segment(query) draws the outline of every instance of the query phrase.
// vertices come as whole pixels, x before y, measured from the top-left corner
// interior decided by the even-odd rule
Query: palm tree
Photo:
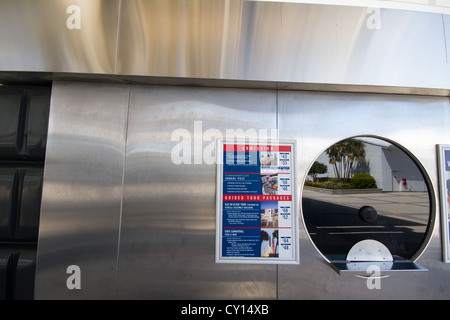
[[[329,163],[332,164],[338,181],[344,180],[345,181],[349,181],[351,177],[352,173],[358,162],[365,161],[365,146],[363,142],[355,139],[349,138],[335,144],[329,148],[325,151],[329,158]]]

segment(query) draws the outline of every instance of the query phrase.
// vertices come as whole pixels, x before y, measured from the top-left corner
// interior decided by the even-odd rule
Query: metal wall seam
[[[117,300],[117,283],[119,271],[120,244],[122,227],[123,206],[124,194],[125,173],[127,154],[127,145],[128,129],[129,123],[128,121],[129,117],[130,101],[131,89],[131,85],[129,85],[128,94],[128,102],[126,107],[127,113],[126,111],[126,116],[124,130],[124,152],[123,156],[122,179],[122,187],[120,203],[119,224],[118,228],[117,251],[117,257],[115,269],[115,276],[114,287],[115,285],[114,296]]]

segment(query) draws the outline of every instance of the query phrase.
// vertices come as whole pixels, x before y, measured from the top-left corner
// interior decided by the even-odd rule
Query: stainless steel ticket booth
[[[356,2],[340,5],[299,2],[228,0],[62,0],[0,0],[0,272],[0,299],[446,299],[450,298],[450,266],[447,262],[448,227],[444,180],[449,179],[444,150],[450,143],[449,67],[450,8],[436,6],[374,2],[369,6]],[[217,161],[222,155],[216,143],[230,138],[246,146],[264,139],[292,142],[290,182],[293,258],[285,263],[276,253],[281,247],[281,220],[287,217],[280,204],[272,208],[258,207],[250,220],[243,209],[228,210],[229,218],[220,217],[223,186]],[[254,229],[258,238],[264,227],[278,230],[254,241],[254,248],[273,246],[275,254],[253,259],[254,250],[242,240],[234,241],[235,251],[224,252],[219,231]],[[269,195],[281,195],[282,177],[258,172],[255,186]],[[259,149],[255,160],[260,167],[268,160],[280,167],[280,151],[267,152]],[[248,171],[234,172],[233,191],[249,190]],[[246,225],[256,219],[257,228]]]

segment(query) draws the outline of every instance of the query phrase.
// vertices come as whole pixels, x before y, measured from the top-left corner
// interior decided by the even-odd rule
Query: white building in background
[[[374,138],[357,138],[364,142],[366,154],[365,162],[358,163],[353,173],[357,173],[362,172],[371,174],[376,179],[377,187],[386,192],[397,191],[405,191],[420,192],[427,191],[426,183],[418,167],[408,155],[400,149],[386,141]],[[319,177],[336,177],[333,166],[329,162],[328,155],[324,152],[318,157],[317,161],[327,165],[328,167],[328,174],[319,175]]]

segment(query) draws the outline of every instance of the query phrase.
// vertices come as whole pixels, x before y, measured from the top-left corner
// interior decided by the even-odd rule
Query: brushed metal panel
[[[0,41],[1,45],[0,56],[0,70],[9,71],[81,72],[92,73],[106,73],[113,74],[115,70],[116,47],[118,24],[119,0],[42,0],[38,1],[18,0],[1,0],[0,5]],[[75,19],[79,17],[80,28],[71,29]],[[70,6],[78,6],[79,11],[74,11]]]
[[[366,84],[396,86],[401,83],[409,87],[431,87],[448,82],[444,73],[440,68],[446,68],[441,16],[436,14],[384,9],[379,10],[379,28],[369,29],[371,13],[367,8],[323,6],[312,5],[302,6],[291,4],[283,6],[283,25],[278,47],[279,66],[280,78],[287,81],[331,83]]]
[[[268,81],[315,84],[329,84],[415,88],[448,89],[450,85],[448,55],[448,16],[436,13],[379,8],[379,22],[375,29],[370,25],[374,13],[361,6],[235,0],[193,1],[173,0],[44,0],[40,1],[14,0],[0,0],[0,7],[0,71],[28,71],[133,76],[174,77],[201,79]],[[74,13],[70,6],[77,6],[80,13],[80,29],[70,29]]]
[[[122,2],[117,63],[117,74],[130,75],[276,81],[304,83],[364,85],[429,88],[448,88],[450,67],[446,58],[445,40],[442,15],[433,13],[383,9],[379,9],[379,22],[374,29],[370,23],[374,13],[362,7],[248,1],[240,0],[195,1],[163,0],[137,0]]]
[[[215,1],[193,1],[154,0],[150,1],[124,1],[121,8],[118,55],[118,74],[194,77],[203,77],[212,78],[220,76],[222,49],[222,44],[224,33],[224,17],[227,13],[225,9],[226,4],[223,0]],[[242,1],[231,1],[231,6],[238,9]]]
[[[41,211],[36,276],[35,299],[112,299],[115,295],[115,282],[122,190],[122,183],[129,90],[127,85],[63,82],[54,82],[52,92]],[[78,265],[81,270],[81,290],[69,290],[66,286],[66,281],[69,276],[66,272],[68,265]]]
[[[148,86],[132,86],[130,102],[124,187],[117,285],[117,299],[191,299],[276,298],[277,266],[269,265],[228,265],[215,263],[215,200],[216,166],[206,162],[202,155],[198,156],[195,150],[206,151],[212,142],[206,135],[212,128],[225,135],[227,129],[276,129],[276,92],[269,90],[257,90]],[[191,155],[188,162],[177,165],[172,162],[171,152],[179,142],[178,134],[172,135],[178,129],[191,137]]]
[[[390,139],[411,151],[425,168],[433,184],[436,200],[438,191],[435,145],[450,140],[450,106],[447,98],[415,97],[388,95],[316,93],[279,91],[278,104],[278,117],[280,138],[297,139],[298,150],[301,155],[298,159],[298,183],[302,184],[313,161],[327,148],[341,139],[356,135],[374,135]],[[432,226],[433,233],[430,242],[416,263],[428,268],[428,272],[400,272],[381,280],[381,290],[368,290],[366,280],[352,276],[340,276],[325,261],[316,250],[311,242],[302,224],[300,232],[300,242],[302,265],[298,267],[279,266],[279,299],[448,299],[450,295],[450,280],[447,275],[450,270],[450,266],[442,262],[439,213],[436,211],[436,220]]]
[[[450,49],[450,15],[442,15],[443,19],[444,30],[445,40],[446,57],[446,61],[447,65],[449,63]]]

